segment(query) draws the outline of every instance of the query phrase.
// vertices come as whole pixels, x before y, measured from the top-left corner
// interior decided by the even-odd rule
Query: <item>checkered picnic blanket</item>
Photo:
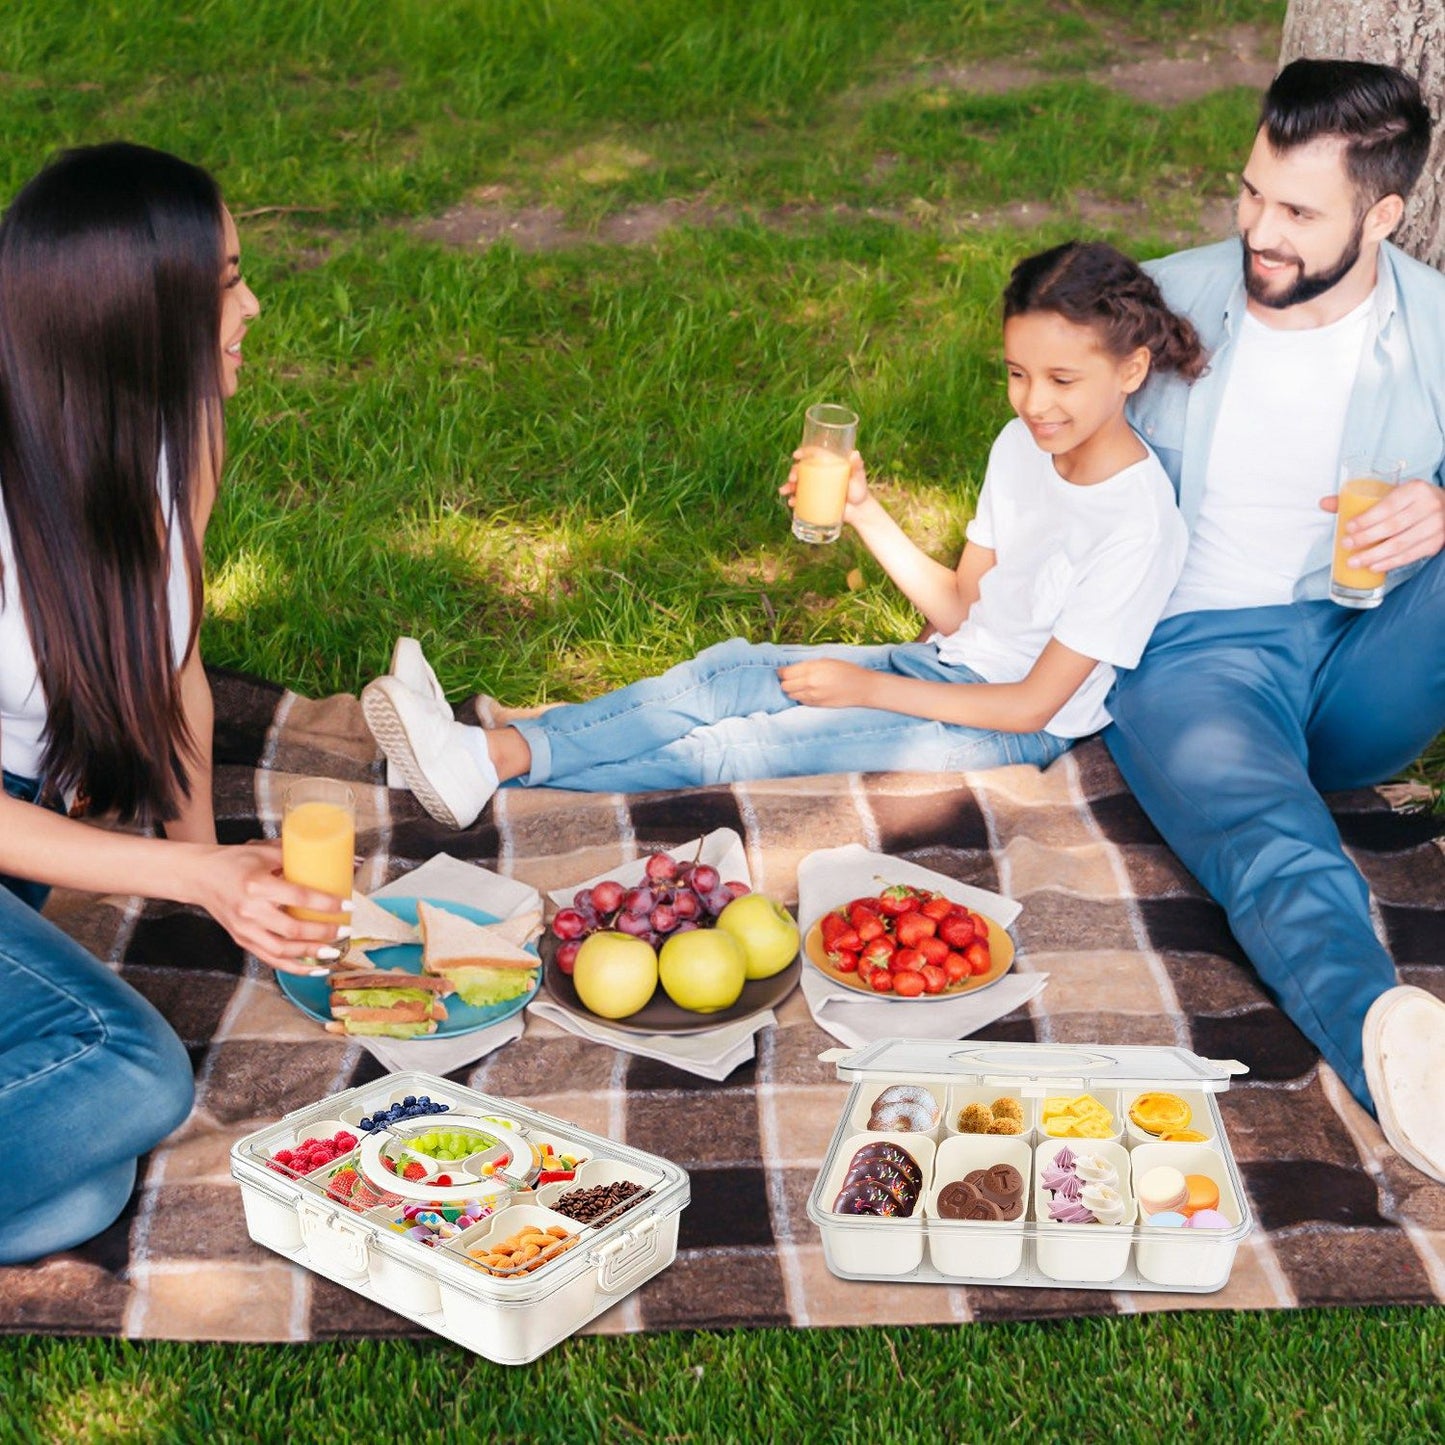
[[[1084,744],[1043,773],[1021,767],[968,776],[841,775],[626,797],[504,789],[483,820],[460,836],[438,828],[405,793],[390,793],[355,697],[308,700],[254,678],[216,672],[216,792],[222,839],[275,835],[283,786],[295,775],[341,776],[359,788],[360,887],[369,891],[442,850],[546,888],[585,878],[645,851],[728,825],[744,837],[757,886],[795,902],[797,862],[810,850],[857,842],[1019,899],[1018,965],[1052,975],[1041,998],[983,1033],[1000,1040],[1176,1044],[1250,1065],[1220,1102],[1259,1226],[1240,1248],[1228,1288],[1213,1296],[869,1284],[832,1277],[805,1206],[847,1090],[816,1055],[830,1045],[795,992],[758,1040],[757,1060],[716,1085],[530,1021],[525,1036],[457,1078],[677,1161],[692,1174],[676,1263],[590,1327],[610,1331],[769,1325],[847,1325],[1065,1316],[1158,1309],[1445,1300],[1445,1191],[1401,1162],[1291,1024],[1267,1001],[1215,908],[1159,840],[1097,741]],[[417,1333],[408,1322],[250,1243],[227,1160],[232,1141],[289,1111],[380,1073],[369,1054],[304,1017],[206,915],[174,905],[57,895],[49,913],[158,1006],[185,1040],[197,1069],[197,1102],[189,1122],[149,1158],[127,1214],[89,1246],[27,1267],[0,1270],[0,1329],[203,1339],[285,1340]],[[1364,790],[1331,799],[1343,837],[1374,889],[1378,925],[1407,980],[1445,993],[1445,829],[1437,816],[1394,811],[1381,791]]]

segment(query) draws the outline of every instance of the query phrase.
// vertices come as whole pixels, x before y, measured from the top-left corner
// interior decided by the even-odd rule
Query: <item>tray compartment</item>
[[[1189,1128],[1206,1136],[1206,1143],[1218,1150],[1218,1136],[1213,1117],[1214,1111],[1208,1096],[1199,1091],[1173,1089],[1165,1091],[1153,1090],[1124,1090],[1121,1099],[1125,1129],[1125,1139],[1131,1148],[1140,1145],[1167,1142],[1141,1128],[1129,1118],[1129,1111],[1135,1100],[1142,1094],[1168,1092],[1185,1101],[1191,1109]]]
[[[1133,1237],[1132,1226],[1137,1209],[1132,1192],[1129,1155],[1122,1145],[1110,1141],[1063,1139],[1044,1142],[1036,1148],[1034,1164],[1034,1213],[1039,1225],[1035,1252],[1039,1269],[1053,1280],[1075,1283],[1110,1283],[1127,1269]],[[1118,1225],[1060,1223],[1049,1218],[1050,1193],[1042,1185],[1043,1172],[1066,1147],[1078,1155],[1098,1155],[1108,1160],[1118,1173],[1118,1190],[1124,1201],[1124,1217]]]
[[[833,1153],[833,1163],[818,1194],[826,1219],[821,1230],[829,1263],[843,1273],[876,1275],[886,1277],[908,1274],[922,1262],[924,1244],[924,1218],[922,1208],[932,1174],[935,1145],[928,1136],[911,1133],[864,1132],[851,1135]],[[866,1144],[893,1142],[909,1153],[917,1163],[922,1175],[922,1191],[912,1213],[908,1218],[843,1215],[832,1210],[856,1152]]]
[[[1238,1195],[1218,1150],[1202,1144],[1156,1143],[1139,1145],[1130,1156],[1135,1180],[1158,1165],[1170,1165],[1182,1173],[1204,1175],[1212,1179],[1220,1191],[1218,1210],[1230,1221],[1230,1231],[1157,1226],[1141,1218],[1135,1250],[1135,1267],[1144,1278],[1166,1288],[1219,1289],[1227,1282],[1241,1235],[1241,1213]]]
[[[982,1085],[969,1085],[955,1084],[948,1088],[945,1121],[947,1136],[1008,1138],[1021,1139],[1030,1144],[1037,1142],[1038,1100],[1024,1095],[1020,1089]],[[1005,1099],[1013,1100],[1019,1106],[1022,1128],[1018,1135],[990,1135],[961,1129],[959,1119],[964,1109],[971,1105],[980,1105],[989,1108],[996,1102]]]
[[[919,1084],[906,1078],[880,1079],[875,1087],[871,1086],[862,1089],[850,1116],[851,1127],[857,1133],[867,1133],[876,1137],[910,1134],[914,1137],[924,1136],[938,1143],[945,1133],[947,1116],[947,1090],[937,1085]],[[907,1130],[871,1127],[869,1122],[873,1108],[880,1096],[890,1089],[919,1090],[931,1097],[936,1113],[934,1123],[926,1130]]]
[[[1022,1263],[1024,1237],[1019,1225],[1027,1218],[1032,1194],[1032,1148],[1020,1137],[959,1134],[945,1139],[935,1154],[932,1183],[924,1200],[929,1258],[941,1274],[956,1278],[1000,1279],[1017,1271]],[[941,1219],[937,1213],[938,1194],[945,1186],[975,1170],[1002,1163],[1014,1165],[1023,1177],[1025,1213],[1016,1221],[973,1221]]]

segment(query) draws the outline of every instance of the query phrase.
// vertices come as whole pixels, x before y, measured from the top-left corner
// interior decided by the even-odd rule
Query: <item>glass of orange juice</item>
[[[282,829],[283,876],[289,881],[348,900],[353,892],[355,847],[355,794],[348,785],[329,779],[304,779],[289,785],[284,795]],[[292,907],[289,911],[299,919],[344,925],[348,916]]]
[[[857,414],[837,404],[818,404],[807,408],[801,450],[804,454],[798,459],[792,528],[793,536],[808,543],[831,543],[840,536],[851,468],[850,458],[856,442]]]
[[[1400,479],[1403,464],[1399,462],[1381,462],[1359,457],[1346,457],[1342,459],[1338,498],[1338,507],[1330,588],[1330,599],[1341,605],[1358,609],[1372,608],[1379,605],[1385,593],[1386,574],[1369,568],[1350,565],[1350,558],[1360,545],[1349,541],[1345,534],[1346,523],[1360,516],[1389,494]]]

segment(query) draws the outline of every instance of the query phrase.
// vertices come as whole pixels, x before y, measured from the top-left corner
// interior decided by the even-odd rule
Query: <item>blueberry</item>
[[[422,1095],[411,1101],[423,1106],[429,1106],[431,1102],[430,1096]]]
[[[403,1105],[409,1108],[418,1102],[417,1097],[413,1095],[407,1095],[402,1101]]]
[[[363,1116],[359,1122],[359,1128],[365,1132],[370,1132],[374,1126],[370,1117]]]

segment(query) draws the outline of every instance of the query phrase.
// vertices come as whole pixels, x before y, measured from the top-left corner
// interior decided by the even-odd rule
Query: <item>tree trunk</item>
[[[1412,255],[1445,271],[1445,7],[1440,0],[1290,0],[1284,28],[1280,64],[1301,57],[1361,60],[1395,65],[1417,79],[1435,122],[1430,155],[1394,240]]]

